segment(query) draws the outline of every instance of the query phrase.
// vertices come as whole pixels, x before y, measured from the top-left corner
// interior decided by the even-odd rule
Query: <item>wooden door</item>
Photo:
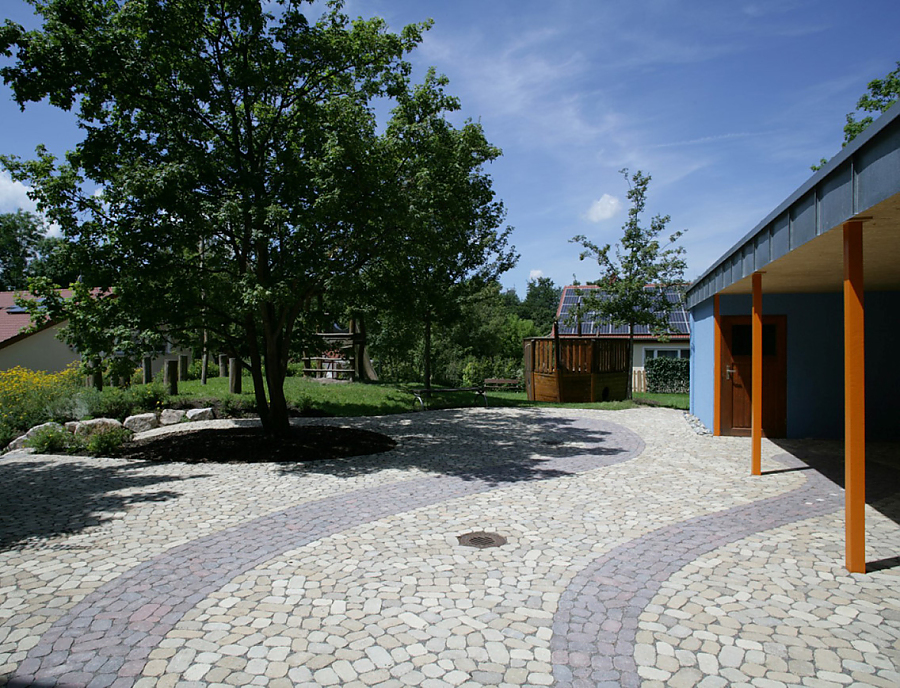
[[[752,410],[752,325],[750,316],[727,316],[722,318],[722,359],[720,367],[721,381],[721,430],[723,435],[749,436],[751,432]],[[762,430],[765,437],[783,437],[786,433],[786,316],[763,315],[763,407]]]

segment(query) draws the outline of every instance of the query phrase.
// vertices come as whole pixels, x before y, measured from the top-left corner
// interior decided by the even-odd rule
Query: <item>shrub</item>
[[[125,390],[117,387],[104,387],[102,391],[91,389],[84,390],[82,396],[86,409],[86,415],[95,418],[116,418],[121,419],[130,414],[131,403]]]
[[[60,373],[49,373],[17,367],[4,371],[0,371],[0,432],[16,435],[51,419],[54,408],[77,395],[81,388],[79,384],[81,377],[76,363]]]
[[[121,451],[122,447],[131,437],[132,433],[127,428],[112,428],[107,430],[91,434],[87,439],[86,444],[86,448],[88,453],[93,456],[104,456],[108,457],[117,456]]]
[[[76,439],[73,434],[69,433],[63,428],[50,426],[38,430],[24,443],[28,447],[34,448],[36,452],[44,454],[56,454],[69,453]]]
[[[516,379],[523,380],[522,360],[497,357],[491,358],[486,357],[480,358],[470,357],[463,368],[463,382],[465,386],[481,386],[485,379],[494,378]]]
[[[132,387],[129,391],[133,402],[133,411],[136,410],[144,412],[150,412],[159,410],[169,400],[169,396],[165,386],[161,380],[155,379],[150,384]]]
[[[655,393],[687,393],[689,389],[690,365],[688,359],[680,359],[659,357],[647,361],[645,368],[647,376],[647,384],[648,392]]]

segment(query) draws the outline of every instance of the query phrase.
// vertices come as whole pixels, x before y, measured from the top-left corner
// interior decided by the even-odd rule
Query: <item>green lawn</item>
[[[292,377],[285,380],[285,394],[290,404],[298,409],[306,409],[336,416],[360,416],[393,414],[419,410],[419,404],[410,390],[420,388],[419,384],[360,383],[320,383],[304,377]],[[186,405],[196,405],[204,399],[216,399],[251,408],[254,403],[252,380],[246,375],[242,382],[243,392],[238,399],[228,393],[228,378],[209,378],[206,387],[198,381],[179,382],[179,399]],[[524,392],[497,392],[487,393],[489,407],[535,407],[544,406],[616,410],[635,407],[633,402],[604,402],[577,404],[563,404],[528,401]],[[483,406],[482,397],[469,392],[433,393],[427,401],[429,409],[453,408]]]
[[[684,410],[689,410],[689,394],[673,394],[651,393],[634,393],[633,396],[635,401],[639,403],[645,403],[648,405],[666,407]]]

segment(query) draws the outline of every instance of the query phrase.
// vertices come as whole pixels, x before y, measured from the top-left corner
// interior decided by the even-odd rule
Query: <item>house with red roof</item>
[[[17,366],[21,366],[35,371],[58,372],[64,369],[73,362],[80,360],[79,354],[57,337],[61,323],[51,322],[35,331],[29,331],[31,327],[31,318],[26,310],[16,305],[15,298],[22,292],[0,292],[0,370],[6,370]],[[63,296],[71,295],[70,290],[63,290]]]

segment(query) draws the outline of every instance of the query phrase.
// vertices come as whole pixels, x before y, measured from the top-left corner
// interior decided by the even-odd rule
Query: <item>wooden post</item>
[[[186,381],[188,377],[189,360],[189,356],[185,354],[180,354],[178,358],[179,367],[178,368],[178,372],[179,380]]]
[[[752,412],[751,420],[752,436],[752,475],[761,475],[762,401],[763,360],[762,349],[762,273],[754,272],[752,276],[752,287],[753,291],[752,304]]]
[[[148,356],[143,357],[143,384],[149,384],[152,380],[153,376],[152,371],[152,357]]]
[[[242,394],[242,386],[241,365],[239,360],[235,358],[229,358],[229,371],[230,375],[229,380],[229,392],[233,394]]]
[[[164,380],[168,393],[173,396],[178,394],[178,360],[174,359],[165,360],[165,367]]]
[[[219,376],[225,378],[223,377],[228,377],[228,356],[224,354],[219,354]]]
[[[843,224],[844,264],[843,292],[844,296],[845,460],[845,566],[852,573],[866,573],[865,542],[865,400],[864,287],[862,221],[853,221]]]
[[[713,432],[714,436],[721,436],[722,378],[722,351],[723,337],[721,324],[720,305],[720,298],[717,293],[714,297],[714,413]]]

